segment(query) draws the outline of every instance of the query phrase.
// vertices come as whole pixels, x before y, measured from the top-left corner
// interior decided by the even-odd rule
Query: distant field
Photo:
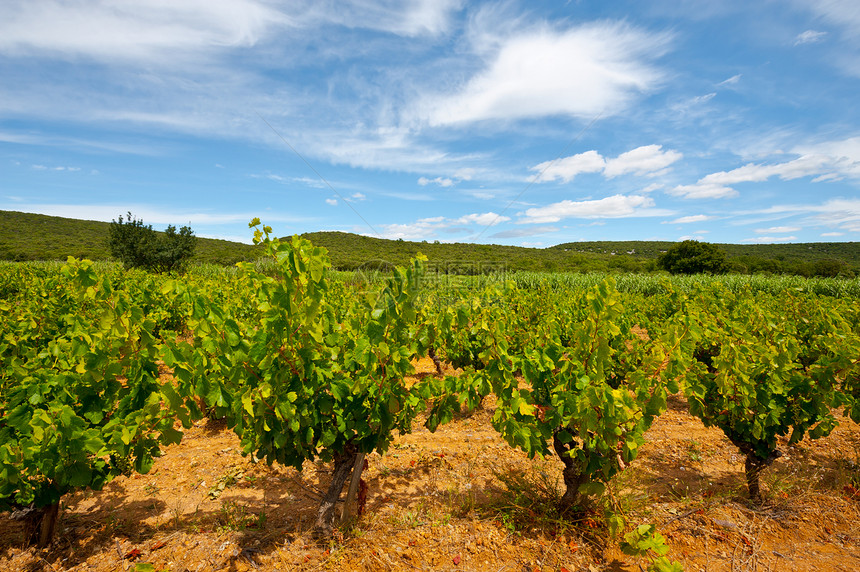
[[[651,272],[656,270],[656,258],[674,243],[657,241],[587,242],[566,243],[544,249],[465,243],[419,242],[381,239],[340,232],[317,232],[304,235],[316,245],[327,248],[334,268],[344,270],[384,268],[406,262],[417,253],[426,254],[439,273],[484,274],[502,269],[509,271],[583,272]],[[107,246],[108,223],[0,210],[0,260],[64,260],[69,256],[102,260],[111,258]],[[814,275],[814,263],[825,260],[841,261],[848,275],[860,275],[860,243],[852,242],[753,245],[718,244],[727,253],[733,272]],[[236,261],[257,259],[257,251],[252,245],[199,237],[194,262],[232,266]]]

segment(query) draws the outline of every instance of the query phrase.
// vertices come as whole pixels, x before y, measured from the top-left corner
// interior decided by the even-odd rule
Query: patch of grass
[[[266,521],[266,516],[264,512],[254,513],[249,511],[245,506],[233,501],[223,501],[218,517],[218,527],[220,531],[230,530],[231,531],[241,531],[250,528],[262,529]]]
[[[545,531],[555,534],[568,531],[575,528],[575,523],[564,518],[559,509],[562,493],[558,476],[553,476],[544,467],[536,466],[526,472],[516,471],[495,472],[496,478],[504,485],[505,489],[498,499],[481,509],[512,534],[520,535],[531,532]]]
[[[692,463],[697,463],[702,461],[703,452],[700,443],[691,437],[688,441],[687,452],[689,458]]]

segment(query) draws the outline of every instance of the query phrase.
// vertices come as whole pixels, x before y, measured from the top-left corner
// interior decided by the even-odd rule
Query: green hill
[[[33,260],[64,260],[69,256],[98,260],[111,259],[107,244],[109,223],[9,211],[0,211],[0,260],[24,261]],[[198,238],[194,261],[227,265],[242,260],[252,260],[256,258],[256,249],[251,245],[216,239]]]
[[[624,271],[647,272],[655,270],[656,257],[675,243],[651,241],[574,242],[541,249],[486,244],[422,242],[380,239],[342,232],[315,232],[303,235],[315,244],[328,248],[334,268],[349,270],[365,267],[385,267],[406,262],[417,253],[423,253],[439,271],[468,274],[487,273],[498,269],[542,271]],[[94,259],[110,259],[107,246],[108,223],[0,210],[0,260],[63,260],[69,255]],[[718,244],[726,252],[734,272],[764,272],[812,275],[823,261],[838,261],[848,274],[860,274],[860,242],[765,244],[757,245]],[[199,237],[194,261],[227,265],[256,258],[256,249],[252,245]]]

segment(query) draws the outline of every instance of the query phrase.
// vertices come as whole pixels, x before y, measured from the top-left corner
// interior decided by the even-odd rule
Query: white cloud
[[[686,224],[702,222],[714,219],[715,217],[707,215],[694,215],[686,216],[675,219],[671,221],[664,221],[663,224]]]
[[[761,182],[778,175],[782,180],[790,180],[820,174],[825,168],[833,163],[833,158],[825,155],[805,155],[794,160],[782,163],[770,164],[748,164],[728,172],[719,172],[708,175],[699,181],[701,183],[710,184],[729,185],[744,182]]]
[[[832,199],[817,207],[810,209],[816,213],[813,218],[821,225],[829,226],[856,233],[860,232],[860,199]]]
[[[664,185],[660,183],[652,183],[638,191],[640,194],[644,194],[648,193],[664,188]]]
[[[564,30],[555,30],[545,26],[501,38],[494,38],[490,30],[478,31],[482,45],[495,46],[483,71],[476,74],[454,93],[424,100],[415,114],[432,125],[445,125],[495,119],[503,120],[560,115],[592,118],[599,113],[608,115],[618,112],[635,94],[651,90],[659,84],[663,74],[646,62],[662,55],[668,40],[667,35],[652,35],[624,24],[603,22]]]
[[[794,44],[795,46],[804,44],[817,43],[822,41],[827,34],[826,32],[817,31],[813,30],[806,30],[796,36]]]
[[[420,177],[418,180],[418,184],[421,186],[426,186],[430,184],[435,184],[442,187],[452,187],[455,183],[451,178],[438,177],[431,179],[424,177]]]
[[[682,154],[674,150],[663,151],[661,145],[649,145],[639,147],[621,154],[615,158],[606,159],[595,150],[589,151],[557,160],[544,162],[534,166],[529,169],[539,173],[538,181],[543,182],[558,180],[567,183],[574,179],[577,175],[585,173],[603,173],[605,177],[612,178],[625,174],[632,173],[641,176],[654,176],[664,173],[666,168],[682,158]]]
[[[860,179],[860,137],[829,141],[813,144],[799,145],[791,151],[802,156],[823,156],[828,158],[827,164],[830,169],[824,169],[821,177],[832,175],[836,178],[844,176]]]
[[[477,173],[476,169],[466,167],[468,168],[461,168],[454,172],[454,177],[459,180],[470,181]]]
[[[602,156],[597,151],[591,150],[586,152],[557,160],[544,162],[529,169],[539,173],[538,181],[545,182],[556,180],[560,180],[565,183],[571,181],[578,175],[584,173],[594,173],[601,172],[605,169],[606,163]]]
[[[475,227],[493,226],[511,219],[492,212],[470,214],[454,219],[441,216],[419,219],[412,223],[398,224],[387,224],[381,226],[383,238],[410,240],[426,240],[438,238],[441,233],[448,235],[455,234],[460,234],[473,237],[477,231]]]
[[[627,173],[633,173],[640,176],[644,175],[653,176],[662,172],[669,166],[683,157],[682,153],[672,150],[662,151],[662,145],[649,145],[639,147],[630,151],[623,153],[616,158],[606,160],[604,174],[608,179]]]
[[[367,131],[352,131],[345,133],[338,130],[331,130],[316,128],[312,134],[308,134],[300,147],[311,150],[314,156],[323,157],[332,162],[362,168],[378,168],[412,172],[437,172],[461,166],[462,162],[483,159],[478,155],[456,155],[416,142],[408,130],[399,128],[383,128]]]
[[[777,234],[798,232],[803,229],[801,227],[787,226],[777,226],[775,227],[766,228],[760,229],[755,229],[755,233],[759,234],[773,233]]]
[[[668,213],[659,209],[653,209],[654,200],[649,197],[638,195],[623,195],[619,194],[601,199],[580,201],[565,200],[542,207],[531,208],[526,210],[523,217],[516,224],[535,224],[554,223],[566,218],[583,218],[587,219],[640,217],[647,216],[661,216]]]
[[[805,215],[804,222],[811,225],[835,228],[841,231],[860,233],[860,199],[850,199],[839,198],[828,200],[821,204],[800,204],[776,205],[758,212],[757,214],[768,215],[777,215],[782,217],[799,216]]]
[[[839,232],[824,232],[826,233],[821,233],[821,235],[819,236],[826,237],[837,237],[844,236],[845,233]]]
[[[760,236],[762,237],[749,238],[743,239],[742,242],[749,243],[770,243],[789,242],[798,240],[796,236],[781,236],[777,237],[771,236]]]
[[[860,178],[860,138],[852,138],[841,141],[833,141],[799,148],[794,151],[800,157],[787,162],[767,164],[757,163],[749,163],[733,170],[711,173],[692,185],[680,185],[666,192],[673,195],[689,199],[712,198],[731,198],[740,194],[729,185],[750,182],[763,182],[773,177],[778,177],[783,180],[793,180],[804,177],[814,177],[813,182],[836,180],[843,176]]]
[[[362,201],[366,200],[366,195],[360,192],[356,192],[349,196],[352,201]]]
[[[337,199],[332,198],[328,198],[324,200],[328,205],[335,206],[339,203],[338,202]]]
[[[459,218],[454,222],[461,224],[475,223],[481,226],[494,226],[503,222],[509,221],[511,217],[502,216],[492,212],[488,212],[481,214],[470,214]]]

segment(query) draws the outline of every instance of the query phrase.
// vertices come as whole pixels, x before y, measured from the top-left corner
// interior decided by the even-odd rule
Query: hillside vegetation
[[[650,272],[656,270],[656,258],[675,243],[655,241],[610,241],[566,243],[543,249],[484,244],[424,242],[379,239],[350,233],[328,231],[304,234],[314,244],[328,249],[334,268],[345,270],[368,268],[383,269],[393,265],[404,264],[417,253],[423,253],[440,272],[464,274],[483,274],[500,269],[560,272],[618,271],[625,272]],[[111,259],[107,245],[108,223],[0,210],[0,260],[63,260],[69,256],[99,260]],[[823,242],[818,243],[769,244],[755,245],[718,244],[728,257],[731,271],[742,273],[764,272],[798,274],[811,277],[827,266],[849,276],[860,273],[860,242]],[[226,265],[257,258],[258,252],[252,245],[199,237],[193,262]]]
[[[69,256],[94,260],[111,260],[108,244],[109,223],[10,211],[0,211],[0,260],[20,261],[41,260],[64,260]],[[253,246],[230,241],[198,237],[193,262],[202,262],[225,265],[232,264],[241,260],[252,260],[258,257]]]

